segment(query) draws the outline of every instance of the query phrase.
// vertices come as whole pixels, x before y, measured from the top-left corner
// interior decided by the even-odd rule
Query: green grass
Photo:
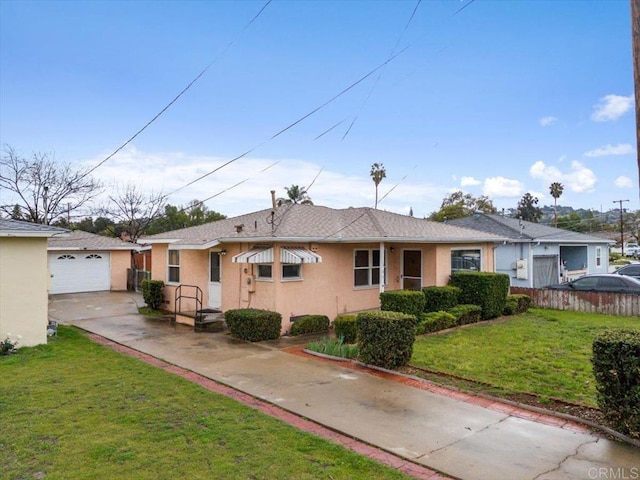
[[[419,336],[415,343],[411,364],[493,385],[493,393],[532,393],[545,398],[555,398],[590,406],[597,406],[595,384],[590,361],[592,354],[592,343],[596,334],[606,328],[625,328],[640,329],[640,320],[636,317],[621,317],[554,310],[530,309],[529,313],[488,323],[482,323],[441,335]]]
[[[21,349],[17,354],[0,358],[0,479],[30,479],[45,475],[47,480],[66,479],[270,479],[407,478],[399,472],[324,440],[301,431],[239,403],[209,391],[179,377],[91,342],[75,329],[59,327],[59,337],[46,346]]]

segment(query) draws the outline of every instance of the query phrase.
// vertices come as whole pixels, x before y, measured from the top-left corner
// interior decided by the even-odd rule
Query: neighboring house
[[[127,270],[132,266],[132,256],[142,248],[138,245],[123,241],[117,238],[112,238],[76,230],[67,237],[61,238],[54,237],[48,240],[48,259],[51,276],[50,289],[51,294],[73,293],[97,291],[122,290],[127,290]]]
[[[152,245],[152,278],[166,282],[165,295],[169,309],[175,310],[176,288],[179,296],[200,289],[202,293],[202,307],[223,310],[252,307],[276,311],[283,315],[283,331],[289,330],[291,318],[304,314],[323,314],[332,319],[339,314],[378,308],[380,291],[402,289],[419,289],[424,286],[447,284],[452,270],[469,268],[460,260],[472,255],[477,261],[472,268],[493,272],[493,247],[504,239],[495,235],[368,208],[334,209],[311,205],[289,204],[199,226],[154,235],[141,240]]]
[[[7,334],[11,334],[11,340],[15,341],[18,335],[21,336],[18,346],[31,346],[46,343],[47,339],[49,271],[47,265],[47,238],[69,234],[68,230],[39,224],[5,219],[0,219],[0,341],[6,340]]]
[[[509,238],[495,249],[495,272],[508,274],[514,287],[539,288],[568,281],[589,273],[609,273],[609,247],[615,242],[595,236],[574,232],[503,216],[477,213],[468,217],[452,220],[447,223]]]

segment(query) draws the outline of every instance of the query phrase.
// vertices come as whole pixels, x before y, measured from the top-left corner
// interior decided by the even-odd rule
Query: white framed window
[[[451,249],[451,272],[460,271],[481,271],[481,249]]]
[[[302,264],[282,264],[282,281],[302,280]]]
[[[596,266],[601,266],[602,260],[602,251],[601,247],[596,247],[595,250],[595,254]]]
[[[180,250],[168,250],[168,283],[180,283]]]
[[[354,287],[363,287],[380,286],[381,274],[380,249],[358,249],[354,251]],[[386,285],[386,267],[384,277],[382,280]]]
[[[273,268],[272,264],[256,264],[256,280],[273,280]]]

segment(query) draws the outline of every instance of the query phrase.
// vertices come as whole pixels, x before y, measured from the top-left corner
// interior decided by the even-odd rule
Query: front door
[[[221,256],[219,252],[210,251],[209,266],[208,305],[211,308],[221,309]]]
[[[422,287],[422,250],[404,250],[403,253],[402,288],[408,290],[420,290]]]

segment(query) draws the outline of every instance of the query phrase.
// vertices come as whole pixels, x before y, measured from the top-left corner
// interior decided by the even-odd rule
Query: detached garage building
[[[49,273],[47,267],[47,242],[54,236],[67,235],[69,230],[44,225],[0,218],[0,341],[5,340],[9,334],[12,341],[18,340],[18,346],[33,346],[47,342],[47,327],[48,301],[47,290],[49,282]]]
[[[131,265],[131,255],[138,249],[138,245],[115,238],[106,237],[82,231],[75,230],[66,238],[49,238],[48,243],[48,263],[51,276],[49,294],[76,293],[98,291],[127,290],[127,270]]]

